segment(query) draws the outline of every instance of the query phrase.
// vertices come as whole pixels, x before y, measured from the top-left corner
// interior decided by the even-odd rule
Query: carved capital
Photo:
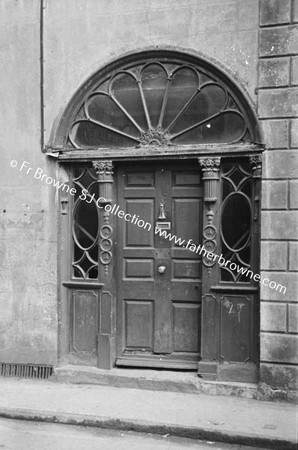
[[[206,172],[218,172],[219,170],[221,158],[219,157],[209,158],[211,157],[200,157],[202,158],[198,158],[199,163],[201,166],[203,173]]]
[[[254,178],[261,178],[262,172],[262,156],[261,154],[257,154],[249,157],[250,162],[252,167],[253,177]]]
[[[217,198],[217,186],[219,178],[219,171],[221,158],[219,157],[209,158],[211,157],[203,157],[198,159],[200,164],[203,172],[204,190],[204,198],[205,202],[216,202]]]
[[[113,173],[113,162],[110,160],[107,160],[103,161],[93,161],[92,163],[97,175],[112,175]]]

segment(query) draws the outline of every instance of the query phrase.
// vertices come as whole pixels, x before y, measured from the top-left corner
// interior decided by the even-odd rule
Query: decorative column
[[[253,218],[251,230],[252,233],[251,242],[252,240],[253,268],[254,273],[263,276],[261,269],[262,265],[261,242],[261,220],[260,220],[262,180],[262,154],[253,154],[249,158],[252,174],[252,200]],[[264,336],[264,332],[260,329],[259,324],[263,322],[262,314],[271,315],[270,310],[274,312],[270,304],[267,308],[268,301],[263,301],[263,290],[262,285],[254,279],[254,286],[256,290],[254,294],[251,298],[253,306],[252,313],[254,318],[259,320],[251,321],[252,332],[254,348],[254,353],[256,356],[256,361],[259,357],[258,346]],[[262,380],[262,362],[260,361],[260,375]],[[264,246],[268,245],[268,242],[264,242]],[[266,318],[266,323],[269,323],[267,317]],[[276,244],[274,243],[270,243],[271,246]],[[265,362],[265,372],[267,366]],[[260,354],[260,359],[263,357]]]
[[[107,205],[112,203],[113,172],[113,165],[112,161],[108,160],[109,161],[93,161],[93,166],[95,169],[98,177],[99,189],[99,203],[103,207]],[[110,213],[107,209],[103,209],[103,222],[100,229],[100,243],[99,241],[100,253],[99,258],[100,262],[104,267],[104,277],[108,277],[109,271],[109,266],[112,261],[112,256],[113,256],[111,251],[113,242],[112,241],[113,228],[110,223]]]
[[[221,158],[217,157],[211,158],[207,157],[203,157],[198,159],[202,169],[203,174],[204,192],[204,202],[206,206],[206,221],[204,218],[203,241],[203,245],[206,251],[214,253],[217,247],[217,243],[216,239],[218,234],[217,227],[214,223],[214,209],[218,194],[219,170]],[[203,263],[208,269],[208,276],[211,277],[211,267],[215,264],[215,260],[209,260],[205,254],[203,257]]]
[[[252,176],[255,182],[254,185],[254,214],[253,218],[255,222],[258,220],[259,211],[260,205],[261,185],[262,169],[262,156],[261,154],[257,154],[249,157],[250,162],[252,167]]]
[[[98,367],[102,369],[110,369],[113,365],[113,339],[112,332],[114,319],[113,318],[113,307],[114,297],[112,293],[113,289],[113,279],[111,267],[113,259],[112,249],[113,245],[112,237],[113,233],[113,218],[110,213],[111,208],[111,204],[113,200],[113,164],[111,160],[99,161],[93,161],[93,166],[97,174],[99,186],[99,198],[98,203],[101,207],[102,214],[100,227],[99,240],[99,274],[100,280],[104,285],[100,294],[99,317],[99,326],[97,350],[98,356]]]
[[[202,272],[202,298],[201,321],[201,359],[198,364],[198,372],[201,377],[212,380],[217,378],[217,366],[219,362],[218,348],[219,330],[219,305],[215,294],[211,289],[212,284],[217,284],[218,269],[213,268],[217,261],[212,258],[208,258],[208,252],[216,253],[219,224],[219,207],[218,203],[219,189],[219,171],[221,158],[217,157],[203,157],[198,159],[203,173],[204,195],[203,239]]]

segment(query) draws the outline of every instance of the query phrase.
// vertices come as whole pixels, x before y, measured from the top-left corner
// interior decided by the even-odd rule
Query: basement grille
[[[53,366],[44,365],[24,364],[4,363],[0,363],[0,376],[5,377],[29,378],[46,379],[50,377],[53,373]]]

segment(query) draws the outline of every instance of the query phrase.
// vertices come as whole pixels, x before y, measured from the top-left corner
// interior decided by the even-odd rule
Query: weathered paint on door
[[[200,327],[202,280],[201,256],[180,245],[174,241],[160,236],[155,231],[157,222],[163,223],[166,230],[187,243],[190,238],[196,244],[201,243],[202,225],[202,198],[203,194],[200,170],[196,162],[158,163],[139,163],[121,164],[117,170],[118,203],[122,210],[151,225],[151,229],[126,221],[122,218],[118,219],[117,266],[118,275],[117,316],[117,364],[121,365],[197,369],[200,347]]]

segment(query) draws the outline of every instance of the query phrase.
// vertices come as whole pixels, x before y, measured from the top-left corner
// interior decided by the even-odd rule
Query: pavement
[[[0,378],[0,417],[41,422],[88,426],[116,430],[142,432],[204,440],[241,444],[272,449],[289,450],[297,449],[296,429],[297,410],[295,405],[283,402],[270,402],[231,396],[213,396],[200,394],[144,390],[122,387],[60,383],[54,383],[47,380],[32,380],[8,378]]]

